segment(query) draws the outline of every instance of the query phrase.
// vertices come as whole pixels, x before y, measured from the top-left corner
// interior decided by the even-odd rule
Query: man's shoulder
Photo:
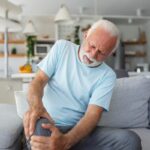
[[[65,40],[63,39],[59,39],[61,40],[57,40],[56,43],[57,44],[63,45],[66,46],[64,45],[73,46],[78,46],[76,44],[70,41]]]
[[[73,55],[72,51],[74,51],[78,48],[78,44],[77,46],[75,43],[73,43],[70,41],[65,40],[61,39],[62,40],[57,40],[57,42],[55,43],[57,46],[59,53],[60,54],[63,56],[65,56],[65,55],[69,54]]]
[[[111,77],[109,76],[116,78],[116,74],[112,68],[108,65],[105,63],[103,63],[103,67],[105,71],[105,78],[107,76]]]

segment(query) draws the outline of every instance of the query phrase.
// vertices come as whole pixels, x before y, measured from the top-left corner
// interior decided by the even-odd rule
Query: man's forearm
[[[91,112],[90,116],[88,113],[88,115],[84,114],[86,115],[76,124],[74,128],[67,133],[66,133],[65,137],[66,136],[68,140],[67,147],[71,147],[77,143],[82,139],[91,133],[91,132],[96,126],[100,118],[102,111],[101,109],[101,112],[96,114],[92,114]]]
[[[43,92],[43,88],[44,88],[42,84],[38,81],[36,79],[32,81],[29,87],[28,94],[28,100],[30,108],[32,108],[35,109],[33,108],[40,109],[42,106],[43,108],[42,100]]]

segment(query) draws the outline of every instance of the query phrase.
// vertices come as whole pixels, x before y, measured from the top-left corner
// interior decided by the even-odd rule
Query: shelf
[[[24,40],[9,40],[8,43],[11,44],[25,44],[26,41]],[[4,44],[4,40],[0,40],[0,44]]]
[[[147,43],[146,41],[123,41],[122,43],[125,45],[143,45]]]
[[[26,57],[26,54],[9,54],[8,58],[9,57],[13,57],[15,58],[22,57]],[[0,54],[0,58],[3,58],[4,56],[4,54]]]
[[[131,52],[126,52],[125,55],[127,57],[146,57],[146,52],[137,52],[133,53],[133,51]]]

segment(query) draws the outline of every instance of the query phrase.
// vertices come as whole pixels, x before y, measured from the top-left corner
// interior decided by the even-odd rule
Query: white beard
[[[99,61],[95,60],[95,59],[89,57],[89,54],[87,53],[82,49],[80,49],[79,54],[80,59],[82,63],[89,67],[96,67],[98,66],[103,62]],[[88,60],[87,59],[87,58],[92,62],[90,64]]]

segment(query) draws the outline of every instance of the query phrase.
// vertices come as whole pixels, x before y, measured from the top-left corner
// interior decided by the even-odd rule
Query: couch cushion
[[[110,111],[108,112],[104,112],[101,119],[99,123],[99,125],[103,126],[114,127],[128,128],[133,127],[148,127],[149,122],[148,119],[148,102],[150,95],[150,79],[142,76],[137,76],[135,77],[123,78],[117,79],[116,85],[115,85],[110,106]]]
[[[22,122],[22,121],[18,116],[16,111],[16,107],[15,105],[7,104],[0,104],[0,149],[5,149],[9,148],[14,145],[14,144],[20,135],[23,129]]]

